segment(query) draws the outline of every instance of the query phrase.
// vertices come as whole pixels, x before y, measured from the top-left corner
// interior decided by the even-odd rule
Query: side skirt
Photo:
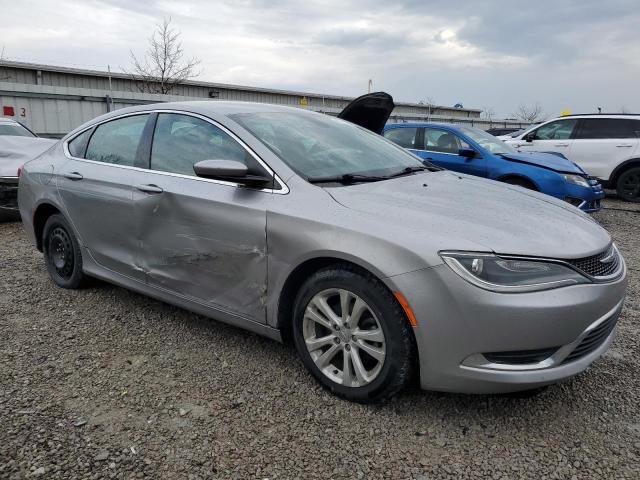
[[[259,323],[237,314],[217,309],[166,290],[142,283],[134,279],[105,268],[97,263],[85,247],[81,247],[83,263],[83,271],[89,275],[99,279],[173,305],[224,323],[250,331],[257,334],[277,341],[282,342],[282,337],[279,330],[264,324]]]

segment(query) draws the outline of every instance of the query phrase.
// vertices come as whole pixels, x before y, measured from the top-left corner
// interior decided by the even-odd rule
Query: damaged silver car
[[[0,118],[0,221],[18,219],[18,209],[17,198],[18,190],[18,172],[24,163],[34,158],[57,142],[53,140],[40,138],[20,123],[8,118]]]
[[[425,163],[379,135],[394,105],[390,96],[380,93],[359,98],[336,118],[302,109],[261,104],[209,101],[136,106],[110,113],[77,128],[46,154],[25,165],[20,182],[19,202],[25,230],[43,255],[51,279],[62,288],[79,288],[90,275],[278,340],[292,339],[307,369],[324,386],[344,398],[360,402],[382,401],[399,391],[416,375],[424,389],[464,392],[505,392],[535,388],[570,377],[586,369],[611,344],[626,288],[626,265],[608,233],[587,215],[560,200],[513,186],[446,171]]]

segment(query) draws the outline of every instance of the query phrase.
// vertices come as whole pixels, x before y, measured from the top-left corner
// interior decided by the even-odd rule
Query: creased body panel
[[[132,232],[135,226],[135,220],[130,213],[132,196],[129,170],[108,164],[75,160],[67,160],[58,171],[56,178],[58,191],[64,205],[66,216],[77,232],[81,243],[88,248],[97,263],[113,271],[140,280],[144,280],[143,274],[135,269],[136,241],[128,232]],[[81,179],[69,179],[66,174],[79,174]]]
[[[140,183],[158,185],[164,192],[156,194],[145,193],[134,189],[133,214],[137,220],[133,232],[138,244],[137,268],[145,272],[150,285],[179,293],[215,308],[222,308],[264,323],[267,288],[266,209],[272,194],[203,181],[196,178],[178,177],[151,172],[135,172],[134,185]]]

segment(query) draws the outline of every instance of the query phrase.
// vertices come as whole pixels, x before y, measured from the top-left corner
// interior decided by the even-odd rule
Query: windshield
[[[483,148],[496,155],[514,153],[518,153],[515,149],[487,132],[477,129],[469,127],[460,127],[464,134],[479,144]]]
[[[325,115],[301,111],[286,111],[242,114],[232,115],[232,118],[246,128],[297,173],[309,180],[347,175],[369,175],[381,176],[392,175],[402,171],[408,167],[425,167],[418,158],[380,136],[348,122]]]
[[[19,124],[9,123],[0,123],[0,136],[14,136],[35,137],[28,129]]]

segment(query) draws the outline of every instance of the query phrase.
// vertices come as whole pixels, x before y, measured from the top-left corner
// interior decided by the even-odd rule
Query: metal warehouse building
[[[141,93],[137,82],[126,74],[8,61],[1,61],[0,66],[0,108],[3,114],[21,122],[40,135],[57,138],[90,119],[112,110],[138,104],[192,100],[224,100],[247,101],[293,106],[336,115],[353,98],[340,96],[252,87],[197,81],[187,81],[177,86],[170,95]],[[428,120],[449,123],[463,123],[486,129],[490,126],[488,121],[480,118],[480,110],[397,102],[390,122],[421,121]],[[493,121],[490,125],[521,127],[520,123],[512,121]]]

